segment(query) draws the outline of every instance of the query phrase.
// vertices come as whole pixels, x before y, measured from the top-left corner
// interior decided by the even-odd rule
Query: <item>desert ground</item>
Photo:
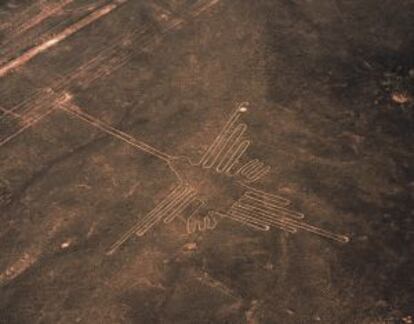
[[[245,323],[249,324],[286,323],[407,323],[414,322],[414,200],[414,1],[406,0],[0,0],[0,324],[127,323]]]

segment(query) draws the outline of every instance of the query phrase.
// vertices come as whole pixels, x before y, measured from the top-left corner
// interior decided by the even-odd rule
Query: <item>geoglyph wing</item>
[[[171,222],[180,215],[181,215],[188,206],[197,200],[197,192],[190,186],[180,183],[162,200],[149,213],[142,217],[126,232],[111,246],[107,253],[108,254],[112,254],[125,242],[133,235],[142,236],[153,227],[162,221],[167,224]]]
[[[265,166],[264,163],[256,159],[250,160],[243,165],[240,161],[251,144],[251,140],[246,136],[247,126],[241,119],[242,115],[248,110],[248,103],[241,103],[230,117],[225,125],[218,135],[199,161],[199,165],[203,168],[208,169],[215,169],[216,172],[229,176],[237,176],[247,183],[254,182],[266,175],[270,170],[270,166]]]

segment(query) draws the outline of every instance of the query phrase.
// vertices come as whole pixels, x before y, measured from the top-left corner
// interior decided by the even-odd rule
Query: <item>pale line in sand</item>
[[[0,140],[0,147],[4,145],[8,142],[13,139],[19,135],[27,129],[33,126],[51,113],[54,109],[55,108],[52,108],[50,109],[44,113],[32,119],[31,120],[30,122],[26,123],[17,131],[9,136],[5,138]]]
[[[45,96],[40,93],[46,89],[41,89],[32,96],[22,102],[9,110],[3,109],[5,113],[22,118],[25,123],[23,127],[0,142],[0,146],[1,146],[13,139],[46,116],[41,111],[41,114],[32,118],[27,122],[25,119],[27,115],[35,113],[43,107],[48,105],[56,100],[56,91],[61,91],[74,80],[77,79],[83,84],[87,84],[100,77],[104,74],[107,75],[126,63],[130,57],[130,53],[121,53],[125,55],[114,56],[112,59],[111,56],[116,54],[116,47],[120,44],[115,44],[104,50],[104,53],[88,62],[77,69],[66,78],[54,86],[54,90],[48,88]],[[146,34],[143,31],[138,33],[140,37],[142,35],[152,42],[154,33]],[[80,77],[89,70],[93,69],[95,64],[99,65],[98,70],[91,74],[86,75],[86,77]],[[164,32],[175,27],[176,25],[168,25],[164,30]],[[109,59],[109,64],[98,64]],[[24,109],[17,114],[13,111]],[[100,14],[102,15],[102,12],[98,10]],[[35,110],[32,112],[28,110]],[[99,10],[105,9],[104,7]],[[127,2],[123,0],[121,2]],[[106,53],[108,55],[102,55]]]
[[[62,0],[64,1],[59,1],[56,4],[46,5],[40,9],[40,13],[36,15],[20,25],[13,28],[12,32],[14,37],[34,27],[39,24],[46,19],[58,13],[62,9],[66,6],[75,0]]]
[[[281,206],[277,204],[271,203],[266,200],[254,198],[248,195],[251,192],[246,192],[239,200],[240,204],[251,206],[250,207],[271,215],[274,213],[276,213],[297,219],[303,219],[305,214],[296,212]]]
[[[38,0],[36,3],[36,0],[35,1],[35,2],[31,4],[26,8],[23,9],[22,12],[19,12],[13,15],[6,20],[10,20],[0,24],[0,31],[1,31],[12,28],[19,25],[25,23],[21,21],[23,21],[27,19],[26,15],[27,16],[30,16],[31,12],[32,11],[37,9],[42,2],[46,2],[43,0]]]
[[[82,86],[88,85],[95,80],[105,75],[112,73],[119,68],[128,62],[131,55],[131,53],[125,51],[118,54],[117,51],[117,47],[122,50],[123,42],[125,42],[121,39],[120,41],[103,50],[98,56],[84,64],[68,77],[62,81],[58,82],[58,84],[53,86],[54,92],[61,91],[74,80],[78,78]],[[133,42],[140,41],[142,37],[144,37],[143,44],[146,47],[149,43],[154,41],[155,33],[146,34],[144,33],[150,29],[147,28],[142,31],[134,31],[129,33],[130,41]],[[14,111],[25,105],[29,107],[26,110],[33,108],[33,101],[36,100],[36,95],[41,96],[41,92],[45,89],[40,89],[31,96],[11,109],[10,111]],[[163,28],[162,34],[177,27],[177,24],[169,24]],[[81,76],[96,67],[99,63],[98,70],[86,76]],[[46,95],[42,102],[50,100],[49,96]],[[108,64],[103,64],[103,60],[109,60]],[[173,21],[174,17],[167,20],[169,21]],[[137,34],[139,38],[135,39],[135,34]],[[184,24],[182,20],[178,25]],[[122,39],[127,39],[128,35]],[[210,7],[211,6],[207,6],[206,9]],[[195,17],[196,15],[191,15]]]
[[[297,218],[301,219],[303,214],[289,211],[281,207],[279,211],[272,208],[267,208],[265,204],[259,208],[256,203],[253,205],[246,202],[247,201],[242,202],[240,200],[231,207],[228,213],[230,216],[237,215],[241,221],[250,222],[264,226],[272,226],[294,233],[298,230],[302,230],[342,243],[346,243],[350,241],[348,236],[336,234],[330,231],[299,221]]]
[[[289,201],[283,198],[246,186],[247,190],[240,199],[232,205],[228,212],[222,215],[260,230],[268,230],[270,226],[276,227],[289,232],[294,233],[299,229],[313,233],[317,235],[343,243],[349,242],[349,238],[344,235],[339,235],[334,233],[300,221],[305,215],[285,208]],[[196,199],[197,191],[186,185],[178,186],[179,192],[177,189],[156,207],[134,227],[134,231],[128,230],[128,237],[122,236],[113,246],[112,251],[118,247],[133,233],[142,236],[163,218],[165,223],[169,223],[189,206]],[[70,97],[66,97],[58,105],[59,108],[85,121],[89,124],[106,132],[116,138],[120,139],[129,144],[168,162],[173,158],[147,144],[134,138],[128,134],[110,126],[83,112],[76,105],[68,104]],[[54,109],[50,109],[43,114],[32,119],[18,132],[10,136],[14,137],[24,130],[48,115]],[[209,226],[204,218],[205,225],[196,224],[202,232]],[[10,139],[9,137],[0,142],[0,146]]]
[[[248,103],[245,102],[240,104],[230,117],[218,135],[201,158],[199,163],[204,168],[209,169],[214,167],[217,172],[222,174],[224,171],[227,176],[237,176],[239,174],[245,178],[246,182],[254,182],[264,177],[272,169],[268,166],[264,166],[264,164],[257,159],[250,161],[234,172],[230,171],[235,167],[252,142],[252,141],[242,139],[248,127],[243,123],[239,123],[239,120],[242,114],[248,110]]]
[[[286,208],[289,203],[287,199],[252,188],[246,185],[243,185],[247,190],[237,202],[233,203],[229,210],[225,213],[214,212],[223,217],[227,217],[259,230],[266,231],[271,227],[275,227],[295,234],[300,229],[333,240],[343,243],[349,242],[349,238],[344,235],[339,235],[334,233],[300,221],[305,215]],[[113,244],[108,253],[111,254],[129,238],[133,234],[142,236],[163,218],[165,223],[169,223],[188,207],[193,201],[197,200],[197,191],[188,185],[184,183],[180,185],[148,214],[129,230],[119,239]],[[167,162],[174,160],[174,158],[123,132],[108,125],[85,113],[78,107],[72,104],[68,104],[70,97],[60,104],[60,108],[113,136],[143,151],[151,154]],[[195,223],[190,227],[187,221],[187,231],[193,232],[197,226],[203,232],[207,227],[214,228],[216,224],[212,225],[207,223],[208,219],[204,219],[204,224]],[[172,169],[180,179],[185,179],[185,175],[180,174],[180,167],[176,170]],[[200,163],[192,166],[202,168]]]
[[[12,111],[6,109],[0,106],[0,111],[5,114],[8,115],[9,115],[15,118],[15,119],[19,119],[23,117],[19,114],[15,113]],[[1,117],[0,120],[2,119]]]
[[[196,193],[192,188],[184,184],[180,184],[174,188],[172,192],[165,197],[161,202],[156,205],[154,209],[141,219],[129,229],[113,244],[111,246],[107,252],[108,256],[112,254],[133,235],[143,236],[149,230],[164,218],[164,223],[169,223],[193,201]]]
[[[115,0],[110,3],[96,10],[77,22],[63,30],[55,36],[49,39],[41,44],[30,49],[23,54],[17,58],[4,65],[0,69],[0,77],[6,76],[6,74],[20,66],[24,65],[26,63],[36,56],[59,43],[75,33],[99,19],[105,16],[129,0]]]
[[[82,111],[79,107],[72,103],[68,100],[61,103],[59,107],[61,110],[66,112],[82,120],[92,126],[99,129],[112,136],[122,141],[127,143],[132,146],[152,155],[162,160],[169,162],[173,157],[161,151],[146,143],[136,139],[130,135],[105,123],[90,115]]]
[[[11,71],[26,63],[36,56],[59,43],[68,37],[94,22],[95,21],[108,14],[129,0],[115,0],[110,3],[94,11],[84,18],[75,23],[53,37],[47,40],[41,44],[30,49],[18,57],[0,67],[0,77],[2,77]],[[211,0],[202,5],[197,2],[190,11],[191,17],[196,17],[220,1],[218,0]],[[171,30],[183,24],[182,19],[174,22],[171,18],[164,30],[164,32]]]
[[[228,138],[230,133],[238,119],[239,119],[242,112],[241,107],[238,107],[234,113],[231,116],[219,134],[204,154],[201,159],[199,163],[204,168],[211,168],[214,164],[217,159],[220,152],[223,148],[224,144]]]
[[[50,39],[51,35],[55,35],[60,27],[65,25],[70,18],[68,18],[57,22],[56,24],[50,25],[46,25],[46,28],[39,31],[38,35],[35,37],[29,32],[24,34],[24,31],[28,30],[35,27],[43,21],[39,21],[35,24],[27,28],[23,31],[16,33],[16,28],[12,28],[8,33],[14,37],[6,37],[4,42],[2,44],[3,50],[1,51],[2,57],[0,60],[0,66],[2,66],[8,62],[11,61],[14,55],[18,54],[19,51],[26,50],[36,44],[42,43]],[[61,9],[74,0],[69,0],[66,4],[62,5],[56,5]],[[92,9],[95,9],[100,6],[96,6]],[[45,19],[51,16],[49,15]],[[65,11],[64,9],[61,11]]]

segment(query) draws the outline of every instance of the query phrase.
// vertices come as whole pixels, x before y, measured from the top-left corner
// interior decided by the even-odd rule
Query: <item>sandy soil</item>
[[[414,315],[413,250],[413,139],[414,55],[413,39],[414,3],[409,0],[255,0],[188,1],[183,0],[129,1],[0,77],[0,137],[2,141],[29,125],[26,129],[0,146],[0,323],[411,323]],[[343,245],[302,230],[293,235],[282,230],[258,231],[226,218],[219,218],[215,229],[187,234],[184,216],[168,224],[159,223],[142,237],[133,236],[110,257],[104,252],[138,219],[150,211],[174,185],[176,178],[164,161],[138,150],[56,108],[64,95],[90,115],[169,154],[197,159],[204,153],[239,103],[249,101],[249,109],[243,117],[251,143],[246,154],[272,167],[271,172],[254,185],[292,200],[294,209],[303,212],[310,223],[350,237],[350,242]],[[20,58],[27,51],[52,39],[109,2],[88,0],[60,1],[4,1],[0,1],[0,41],[2,66]]]

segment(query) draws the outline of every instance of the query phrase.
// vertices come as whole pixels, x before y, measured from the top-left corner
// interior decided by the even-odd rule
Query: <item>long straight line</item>
[[[74,1],[75,0],[65,0],[61,1],[57,2],[59,3],[49,5],[45,5],[38,14],[31,18],[27,21],[18,26],[16,26],[16,34],[18,35],[26,31],[27,30],[32,28],[39,24],[46,19],[54,15],[58,12],[63,8]]]
[[[154,156],[167,162],[171,161],[173,157],[157,149],[142,141],[136,139],[130,135],[107,124],[84,112],[78,107],[75,104],[67,102],[62,102],[59,106],[60,109],[80,119],[114,137],[121,140],[126,143],[145,152]]]
[[[35,117],[25,124],[19,129],[15,132],[7,137],[3,139],[0,139],[0,147],[2,146],[22,133],[27,129],[33,126],[51,113],[54,111],[53,107],[42,113],[42,114]]]
[[[82,19],[73,24],[65,29],[61,32],[42,43],[30,49],[24,53],[20,56],[12,60],[1,67],[0,68],[0,77],[2,77],[8,73],[16,68],[25,64],[36,56],[59,43],[68,37],[72,35],[87,26],[99,19],[105,16],[129,0],[115,0],[110,3],[94,11]]]
[[[14,112],[4,108],[0,106],[0,112],[4,113],[6,115],[10,115],[16,119],[19,119],[23,117],[19,114],[15,113]]]
[[[139,233],[139,231],[147,221],[147,218],[152,218],[154,213],[159,214],[161,211],[161,214],[167,205],[167,208],[171,201],[175,200],[186,188],[179,185],[170,193],[167,197],[163,200],[151,211],[142,219],[138,221],[119,238],[116,242],[112,244],[108,251],[106,252],[107,256],[112,254],[123,244],[133,235]]]
[[[199,163],[204,165],[202,166],[206,168],[207,168],[211,167],[212,163],[211,164],[211,159],[215,157],[215,152],[217,149],[221,144],[225,135],[229,132],[229,130],[234,124],[237,120],[240,115],[240,112],[238,108],[231,116],[228,120],[224,126],[220,131],[219,135],[215,138],[213,142],[209,147],[202,157]]]

